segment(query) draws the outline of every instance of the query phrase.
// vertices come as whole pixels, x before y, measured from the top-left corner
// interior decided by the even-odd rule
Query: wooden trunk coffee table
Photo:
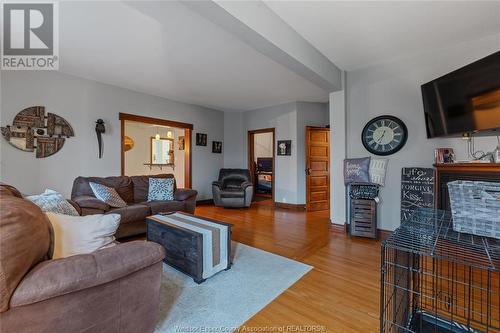
[[[231,224],[218,221],[185,213],[176,212],[174,213],[163,213],[151,216],[146,218],[147,228],[147,240],[155,242],[163,246],[166,251],[166,256],[164,262],[189,276],[193,278],[196,283],[201,283],[215,274],[223,270],[228,270],[231,266]]]

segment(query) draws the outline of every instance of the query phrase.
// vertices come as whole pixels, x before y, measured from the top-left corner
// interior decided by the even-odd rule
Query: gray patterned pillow
[[[42,212],[49,212],[67,215],[78,216],[80,215],[75,208],[59,193],[57,191],[46,189],[44,193],[37,195],[33,195],[25,197],[34,203],[41,208]]]
[[[169,201],[174,200],[174,178],[149,178],[148,201]]]
[[[347,159],[344,160],[344,181],[345,185],[355,182],[370,182],[369,172],[370,160],[370,156],[365,158]]]
[[[104,202],[110,206],[119,208],[127,206],[126,202],[122,199],[115,189],[98,183],[90,182],[89,184],[96,198]]]

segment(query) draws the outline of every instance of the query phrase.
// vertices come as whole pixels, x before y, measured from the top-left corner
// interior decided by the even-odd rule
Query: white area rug
[[[165,264],[160,299],[160,318],[155,333],[180,332],[209,332],[211,328],[221,328],[225,333],[240,326],[308,272],[313,267],[280,256],[238,243],[232,242],[233,265],[230,270],[221,272],[199,285],[190,278]]]

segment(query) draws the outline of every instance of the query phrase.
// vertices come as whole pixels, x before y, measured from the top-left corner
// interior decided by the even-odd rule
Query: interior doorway
[[[315,211],[328,210],[330,207],[330,129],[321,127],[308,127],[306,129],[306,207],[307,211]]]
[[[121,122],[121,174],[129,176],[138,175],[174,174],[177,186],[181,188],[191,188],[191,136],[193,125],[184,123],[155,118],[146,117],[135,115],[120,113],[119,118]]]
[[[266,128],[268,129],[263,129],[248,131],[248,165],[254,186],[254,201],[263,201],[265,200],[274,202],[275,186],[275,128]]]

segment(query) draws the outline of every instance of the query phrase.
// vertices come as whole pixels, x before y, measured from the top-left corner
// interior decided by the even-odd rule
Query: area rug
[[[165,264],[160,297],[160,318],[155,333],[184,332],[208,332],[217,328],[225,332],[233,331],[240,326],[307,273],[313,267],[271,253],[238,243],[232,242],[233,267],[229,270],[221,272],[199,285],[190,278]]]

